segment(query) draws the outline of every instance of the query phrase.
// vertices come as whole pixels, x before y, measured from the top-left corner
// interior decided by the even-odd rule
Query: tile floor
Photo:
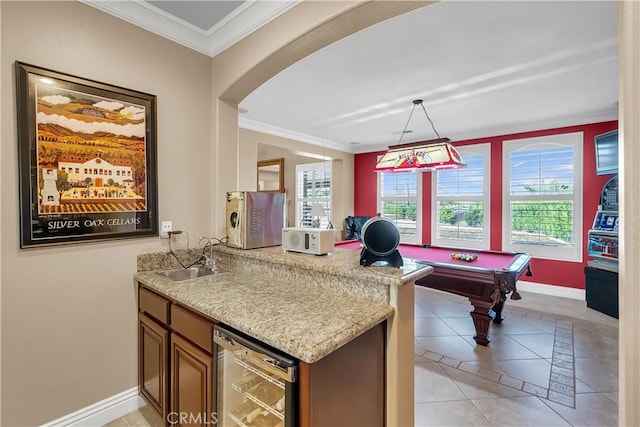
[[[503,324],[491,324],[490,331],[493,338],[489,347],[476,346],[473,340],[474,329],[469,313],[471,306],[465,298],[424,288],[416,288],[415,351],[415,426],[616,426],[618,406],[618,320],[587,308],[585,302],[522,292],[522,299],[518,301],[509,300],[505,306]]]
[[[617,426],[618,396],[618,320],[585,307],[586,302],[522,292],[522,300],[507,302],[503,314],[506,320],[501,324],[491,324],[490,331],[493,338],[489,347],[477,346],[473,340],[474,330],[470,314],[471,306],[466,298],[425,288],[416,288],[415,351],[415,426]],[[148,407],[144,407],[108,424],[112,427],[143,426],[162,426],[162,419]]]

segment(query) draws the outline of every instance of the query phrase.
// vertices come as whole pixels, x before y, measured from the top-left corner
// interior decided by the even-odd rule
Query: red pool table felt
[[[401,244],[397,247],[403,257],[427,261],[457,265],[463,268],[468,267],[472,267],[483,268],[489,270],[507,270],[514,260],[513,253],[506,253],[483,251],[476,251],[451,248],[437,247],[424,247],[416,245]],[[336,247],[359,250],[363,247],[360,241],[353,240],[334,243]],[[451,253],[475,253],[479,257],[474,261],[469,262],[460,260],[451,259]]]

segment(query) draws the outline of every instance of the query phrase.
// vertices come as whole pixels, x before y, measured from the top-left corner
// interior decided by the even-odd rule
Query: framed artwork
[[[157,195],[156,96],[16,62],[15,69],[17,92],[20,216],[20,244],[22,248],[47,245],[158,235]]]

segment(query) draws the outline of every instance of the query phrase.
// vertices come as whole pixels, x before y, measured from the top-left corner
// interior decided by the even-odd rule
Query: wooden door
[[[215,425],[217,420],[213,410],[212,398],[213,394],[212,388],[214,384],[213,365],[213,356],[176,334],[172,334],[171,351],[171,415],[174,419],[169,421],[178,426],[208,426]]]
[[[169,334],[168,330],[164,328],[142,313],[139,313],[139,333],[138,337],[139,345],[138,351],[139,367],[139,387],[141,395],[147,400],[149,404],[157,410],[166,421],[168,413],[168,352]]]

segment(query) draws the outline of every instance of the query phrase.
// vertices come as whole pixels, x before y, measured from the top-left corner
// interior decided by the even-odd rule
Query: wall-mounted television
[[[618,130],[615,130],[595,136],[596,175],[601,175],[614,174],[618,173]]]

